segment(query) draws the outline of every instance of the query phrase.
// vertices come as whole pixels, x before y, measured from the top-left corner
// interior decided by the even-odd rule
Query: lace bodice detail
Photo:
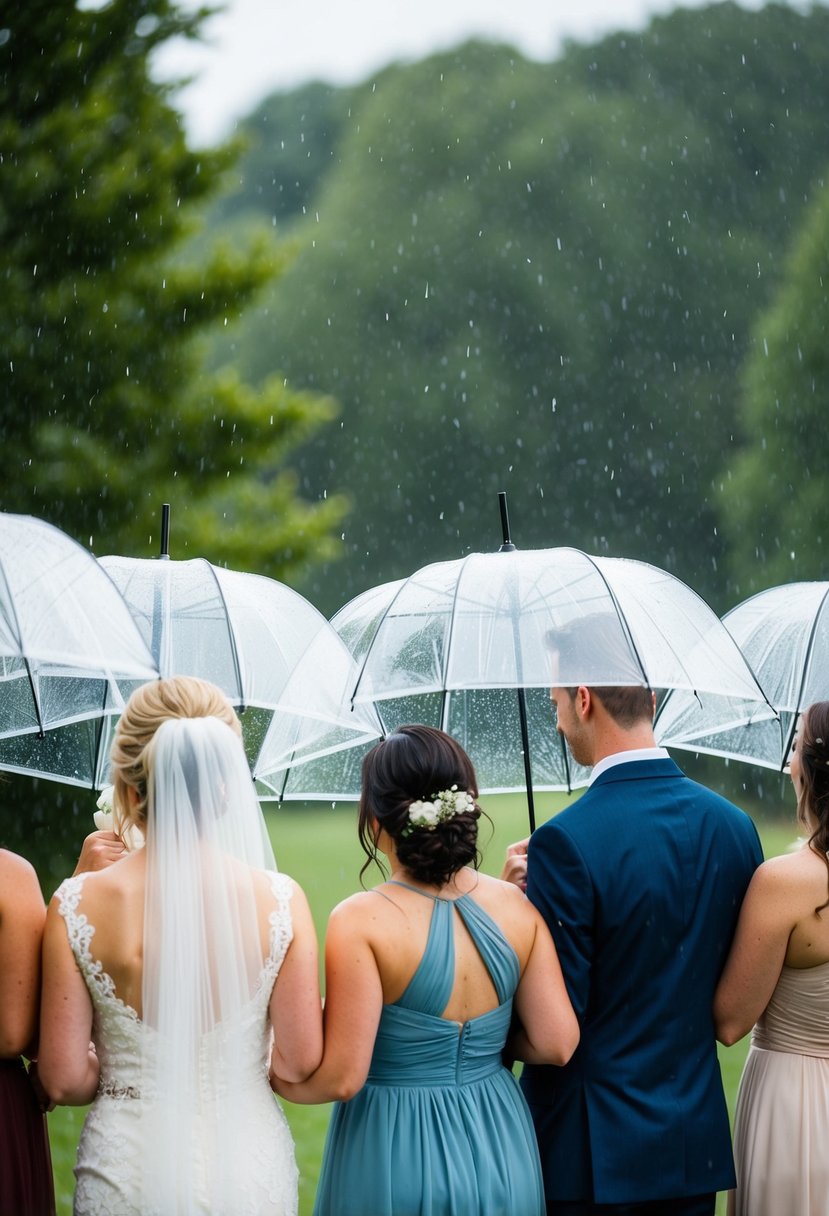
[[[143,1036],[155,1034],[153,1028],[143,1023],[136,1011],[117,996],[114,982],[90,951],[96,928],[79,908],[86,874],[66,878],[57,891],[58,909],[65,922],[70,947],[89,991],[94,1010],[92,1034],[100,1064],[99,1094],[118,1099],[134,1099],[139,1095],[141,1084],[141,1055]],[[267,1019],[267,1010],[273,986],[293,935],[290,907],[292,884],[288,876],[275,873],[270,876],[275,905],[270,915],[269,953],[263,964],[258,983],[245,1016],[250,1025],[249,1052],[246,1064],[252,1078],[267,1072],[270,1049],[270,1030]],[[223,1028],[220,1023],[211,1032],[203,1046],[204,1067],[214,1069]],[[205,1084],[221,1087],[221,1079],[212,1074],[203,1078]],[[240,1084],[244,1078],[236,1077],[226,1083]]]

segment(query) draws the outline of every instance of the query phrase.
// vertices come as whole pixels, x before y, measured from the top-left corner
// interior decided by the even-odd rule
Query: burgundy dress
[[[45,1116],[41,1111],[22,1059],[0,1059],[0,1213],[4,1216],[55,1216],[54,1190]]]

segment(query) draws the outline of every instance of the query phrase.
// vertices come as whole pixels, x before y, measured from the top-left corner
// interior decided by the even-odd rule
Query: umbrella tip
[[[501,517],[502,533],[503,542],[499,548],[499,552],[515,551],[516,546],[511,542],[509,521],[507,505],[507,496],[505,491],[500,491],[498,494],[500,517]]]
[[[165,558],[169,558],[169,540],[170,518],[170,503],[162,503],[161,526],[161,534],[160,557]]]

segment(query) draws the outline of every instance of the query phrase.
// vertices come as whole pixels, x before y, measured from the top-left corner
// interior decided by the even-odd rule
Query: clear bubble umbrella
[[[153,659],[116,587],[91,554],[56,527],[32,517],[0,513],[0,768],[91,787],[99,777],[112,720],[122,709],[130,688],[158,675]]]
[[[775,720],[759,713],[754,702],[734,699],[729,716],[703,714],[684,690],[678,690],[665,700],[659,722],[673,746],[782,771],[787,766],[799,713],[815,700],[829,699],[829,582],[814,581],[787,584],[766,589],[731,609],[723,618],[723,623],[740,648],[778,716]]]
[[[355,658],[357,671],[350,702],[374,706],[385,732],[408,720],[443,727],[461,742],[474,760],[482,792],[527,791],[531,828],[534,824],[533,791],[567,789],[586,784],[588,771],[575,763],[555,729],[549,695],[550,685],[643,686],[655,689],[684,688],[715,714],[728,712],[730,697],[750,701],[769,717],[774,715],[733,639],[712,610],[689,587],[666,572],[641,562],[591,556],[571,548],[518,551],[510,541],[505,503],[502,498],[503,544],[498,552],[429,565],[406,579],[372,588],[343,607],[331,621]],[[355,796],[358,755],[352,754],[291,772],[285,784],[286,797],[335,796]]]
[[[271,768],[284,760],[294,762],[377,737],[377,726],[370,709],[351,710],[344,697],[353,673],[353,659],[328,621],[309,601],[285,585],[271,578],[220,568],[203,559],[175,560],[106,556],[99,562],[121,592],[162,676],[193,675],[211,681],[223,689],[240,714],[245,744],[255,774],[261,764]],[[260,792],[272,795],[275,791],[265,782]]]

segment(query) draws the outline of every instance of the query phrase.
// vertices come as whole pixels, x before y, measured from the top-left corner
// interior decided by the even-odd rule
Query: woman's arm
[[[15,1057],[32,1049],[36,1035],[40,980],[40,953],[46,910],[35,871],[27,860],[3,849],[0,853],[0,1057]]]
[[[780,975],[791,933],[799,917],[798,885],[796,875],[786,863],[791,858],[778,858],[763,864],[755,872],[744,899],[729,956],[715,994],[713,1010],[717,1039],[729,1047],[749,1032],[766,1007]]]
[[[543,917],[531,904],[527,903],[535,922],[535,932],[532,948],[514,999],[514,1007],[521,1026],[510,1036],[509,1050],[512,1056],[527,1063],[565,1065],[571,1057],[579,1042],[580,1030],[565,984],[554,943]]]
[[[98,1059],[90,1043],[93,1014],[92,1004],[83,977],[78,969],[68,941],[65,923],[52,899],[47,912],[43,951],[43,993],[38,1061],[38,1073],[42,1085],[53,1102],[65,1105],[82,1105],[91,1101],[97,1091],[99,1076]]]
[[[303,1081],[319,1066],[323,1049],[322,1014],[319,980],[318,946],[315,929],[306,897],[300,887],[294,882],[291,903],[293,938],[280,969],[270,1002],[270,1015],[274,1038],[270,1068],[271,1074],[290,1082]]]
[[[374,953],[365,930],[364,904],[355,907],[350,900],[332,912],[326,937],[326,995],[324,1017],[324,1051],[321,1065],[305,1082],[295,1084],[276,1076],[271,1079],[277,1094],[293,1102],[307,1104],[350,1099],[363,1085],[367,1078],[383,1004],[382,985]]]

